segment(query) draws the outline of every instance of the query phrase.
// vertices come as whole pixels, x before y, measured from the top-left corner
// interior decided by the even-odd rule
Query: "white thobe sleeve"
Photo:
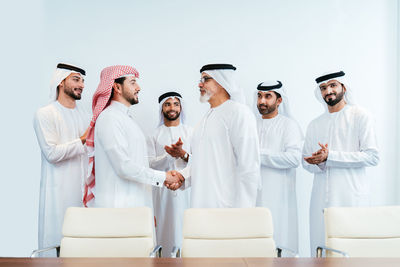
[[[162,170],[169,166],[171,162],[175,162],[175,158],[171,157],[167,152],[165,152],[161,155],[157,156],[156,149],[156,140],[155,136],[151,136],[147,141],[148,152],[149,162],[149,166],[154,169],[158,170]]]
[[[121,178],[151,185],[162,187],[166,177],[165,172],[154,170],[140,164],[137,164],[134,159],[130,158],[127,150],[128,146],[127,138],[132,138],[125,135],[121,122],[113,121],[109,121],[106,127],[98,130],[97,138],[103,147],[108,159],[110,162],[116,174]]]
[[[359,142],[359,147],[360,151],[352,152],[339,151],[335,151],[329,150],[328,159],[327,157],[326,166],[330,167],[345,168],[355,168],[371,166],[376,166],[379,161],[379,155],[377,147],[376,137],[373,125],[373,121],[368,114],[361,114],[359,122],[359,131],[354,133],[354,134],[358,136]]]
[[[306,133],[305,140],[303,147],[302,158],[302,162],[303,168],[312,173],[320,173],[325,171],[326,170],[326,166],[325,162],[321,164],[317,165],[313,164],[310,164],[303,159],[307,157],[311,156],[314,151],[315,153],[315,150],[313,150],[313,145],[314,143],[318,143],[318,141],[313,140],[313,138],[315,134],[310,124],[309,126]]]
[[[189,158],[189,162],[185,168],[179,171],[181,174],[185,179],[184,183],[183,184],[180,188],[182,190],[184,190],[191,187],[191,174],[190,176],[191,171],[190,156]]]
[[[283,136],[282,135],[284,146],[284,151],[280,152],[274,152],[267,149],[260,149],[260,155],[261,165],[272,168],[283,169],[296,168],[300,165],[302,153],[301,150],[302,141],[303,137],[301,131],[297,125],[288,124]]]
[[[187,137],[186,135],[186,139],[189,144],[186,148],[187,149],[186,151],[189,155],[189,159],[185,167],[179,171],[181,174],[185,179],[184,183],[183,184],[180,188],[180,190],[184,190],[190,188],[191,186],[191,168],[192,152],[191,147],[193,134],[193,130],[189,130],[189,133]]]
[[[59,143],[59,137],[56,128],[56,120],[54,120],[53,114],[49,114],[42,112],[39,110],[36,114],[34,118],[34,128],[37,138],[39,145],[44,156],[49,163],[54,164],[77,156],[86,153],[85,147],[79,137],[65,143]]]
[[[230,129],[230,140],[232,144],[237,165],[236,173],[238,178],[239,178],[237,203],[236,207],[254,207],[256,203],[257,190],[260,184],[260,160],[259,143],[257,131],[256,120],[250,110],[246,109],[244,111],[240,110],[232,120],[232,126]]]

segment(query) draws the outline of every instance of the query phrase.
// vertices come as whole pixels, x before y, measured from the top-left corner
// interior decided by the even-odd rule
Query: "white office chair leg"
[[[60,255],[60,246],[53,246],[51,247],[44,248],[42,249],[34,250],[31,255],[31,256],[29,257],[34,258],[38,257],[40,253],[48,251],[55,249],[56,250],[56,254],[58,258]]]
[[[153,258],[157,258],[155,257],[161,258],[162,256],[162,247],[161,245],[157,245],[150,254],[149,257]]]
[[[290,249],[285,247],[280,246],[276,248],[277,252],[277,257],[279,257],[279,259],[282,255],[282,251],[285,251],[291,255],[292,255],[292,257],[298,258],[299,256],[299,254],[294,251]]]
[[[322,255],[324,250],[326,251],[330,251],[340,254],[344,257],[349,257],[349,255],[345,252],[335,249],[330,248],[325,246],[319,246],[318,248],[317,246],[316,253],[317,251],[316,256],[318,258],[322,258]]]
[[[170,255],[172,259],[173,258],[180,258],[181,256],[181,251],[179,247],[174,246]]]

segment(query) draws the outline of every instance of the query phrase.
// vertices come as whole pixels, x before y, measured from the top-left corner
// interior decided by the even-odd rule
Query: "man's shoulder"
[[[283,125],[288,126],[285,128],[299,128],[299,126],[298,122],[294,119],[290,117],[283,115],[280,114],[279,117],[279,119]]]
[[[247,105],[236,101],[230,100],[229,99],[228,104],[229,106],[233,108],[240,109],[245,109],[250,108]]]
[[[309,127],[314,127],[312,126],[317,125],[326,120],[327,115],[326,111],[325,113],[323,113],[319,115],[315,118],[311,120],[308,126]]]
[[[150,133],[150,135],[149,136],[154,138],[160,134],[160,132],[161,132],[167,127],[163,124],[162,124],[158,126]]]
[[[355,114],[366,115],[370,115],[370,112],[366,110],[366,109],[361,106],[357,105],[349,105],[348,110]]]
[[[248,116],[250,115],[254,117],[254,115],[250,108],[246,105],[235,101],[229,101],[228,106],[228,108],[227,108],[230,114],[237,116]]]
[[[293,124],[291,123],[296,123],[296,121],[292,118],[285,115],[279,114],[278,115],[278,119],[282,121],[284,123]]]
[[[45,106],[41,107],[36,111],[35,116],[38,119],[46,119],[56,116],[58,113],[58,111],[54,104],[55,103],[51,103]]]
[[[183,124],[183,122],[181,125],[184,130],[189,131],[193,131],[193,127],[187,124]]]
[[[362,107],[357,105],[352,105],[348,107],[348,112],[351,112],[353,119],[359,121],[365,121],[365,122],[373,119],[373,117],[371,113],[369,111]]]
[[[112,108],[112,106],[108,106],[100,113],[96,121],[96,124],[100,123],[101,124],[105,123],[106,124],[116,122],[120,120],[122,116],[118,116],[118,110]]]
[[[89,108],[82,103],[77,103],[76,106],[76,111],[82,115],[85,116],[90,116],[91,114],[91,112]]]

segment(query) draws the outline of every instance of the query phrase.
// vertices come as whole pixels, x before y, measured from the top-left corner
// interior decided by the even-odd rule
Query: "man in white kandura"
[[[76,101],[81,99],[81,95],[84,88],[84,82],[85,70],[74,66],[65,64],[58,64],[51,83],[50,99],[51,103],[39,109],[36,113],[34,119],[34,128],[41,151],[42,164],[41,171],[39,214],[39,249],[59,245],[62,237],[62,225],[65,211],[70,206],[82,206],[82,183],[86,175],[88,158],[85,145],[90,116]],[[47,253],[42,255],[51,256],[56,253]]]
[[[259,114],[257,122],[260,142],[261,164],[261,174],[262,188],[259,192],[257,202],[257,206],[266,207],[270,209],[272,214],[274,229],[274,239],[278,246],[288,248],[297,254],[298,248],[297,203],[296,196],[296,169],[301,163],[301,151],[304,137],[300,128],[296,121],[292,118],[289,109],[289,101],[281,82],[279,81],[272,81],[262,83],[258,85],[256,94],[257,100],[257,107]]]
[[[88,142],[92,142],[92,134],[94,129],[94,159],[95,175],[94,206],[98,207],[121,208],[146,206],[152,208],[152,186],[162,187],[165,183],[173,189],[178,188],[183,181],[183,177],[173,171],[166,172],[154,170],[149,168],[146,139],[140,128],[135,121],[130,107],[139,102],[138,94],[141,89],[137,81],[139,74],[137,70],[130,66],[122,66],[118,65],[108,67],[102,70],[100,78],[100,83],[93,97],[93,111],[92,128],[89,133]]]
[[[318,85],[314,94],[327,110],[308,125],[303,151],[303,167],[314,174],[314,179],[310,207],[310,237],[312,254],[315,255],[317,246],[325,245],[323,213],[323,208],[338,206],[370,206],[370,181],[366,174],[366,167],[378,165],[379,159],[373,120],[368,112],[354,104],[349,87],[345,80],[345,75],[343,71],[324,74],[316,79]]]
[[[260,175],[260,158],[256,119],[248,106],[244,105],[245,98],[242,91],[236,84],[234,78],[236,68],[229,64],[210,64],[202,67],[200,71],[201,75],[199,86],[201,95],[200,101],[209,103],[211,107],[199,124],[195,127],[191,144],[191,160],[190,181],[185,181],[191,184],[191,207],[198,208],[223,208],[256,207],[257,189],[261,186]],[[183,172],[185,177],[189,176],[186,168]]]
[[[160,119],[158,127],[148,140],[148,150],[150,167],[154,169],[163,171],[180,170],[186,167],[189,157],[188,153],[190,145],[189,141],[192,135],[192,128],[185,124],[185,108],[184,101],[179,93],[175,92],[168,92],[161,95],[158,100],[159,104],[159,113]],[[171,252],[174,246],[181,246],[182,240],[183,216],[184,210],[189,207],[190,199],[190,189],[184,190],[171,191],[164,187],[161,188],[153,187],[153,199],[154,211],[157,223],[156,228],[157,243],[163,247],[163,251]]]

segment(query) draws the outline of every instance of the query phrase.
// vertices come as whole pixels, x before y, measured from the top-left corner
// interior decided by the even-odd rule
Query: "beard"
[[[277,104],[276,103],[270,106],[263,104],[261,104],[257,105],[258,110],[261,115],[266,115],[271,113],[275,111],[277,107]],[[265,107],[265,109],[261,109],[261,107]]]
[[[335,93],[330,94],[325,96],[324,100],[329,106],[333,106],[340,102],[343,99],[345,92],[343,91],[337,94]],[[327,97],[331,95],[335,95],[336,97],[335,99],[331,99],[327,100]]]
[[[139,103],[139,99],[137,97],[136,100],[133,96],[132,98],[128,99],[129,103],[132,105],[138,104]]]
[[[206,90],[204,95],[200,95],[200,101],[201,103],[205,103],[209,101],[212,95],[212,93]]]
[[[170,116],[169,113],[170,112],[163,112],[163,115],[166,120],[170,121],[174,121],[179,118],[180,114],[180,112],[175,112],[175,115],[174,116]]]
[[[131,94],[127,93],[124,89],[122,92],[122,97],[132,105],[138,104],[139,102],[139,101],[137,94],[135,99],[135,94]]]
[[[69,96],[75,100],[80,100],[81,98],[81,93],[75,93],[74,89],[81,90],[77,88],[66,87],[64,90],[64,93]],[[82,90],[81,91],[82,93]]]

